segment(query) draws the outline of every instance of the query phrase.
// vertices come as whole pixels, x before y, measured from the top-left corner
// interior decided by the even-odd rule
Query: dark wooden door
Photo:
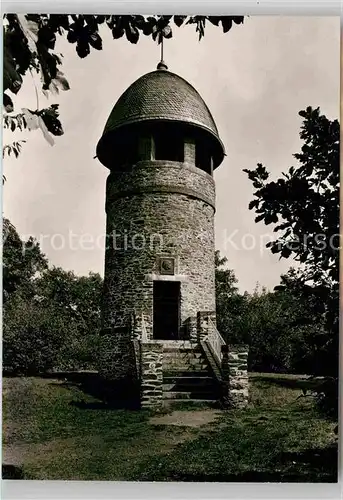
[[[156,339],[177,340],[179,335],[180,300],[180,282],[164,281],[155,281],[153,288],[153,337]]]

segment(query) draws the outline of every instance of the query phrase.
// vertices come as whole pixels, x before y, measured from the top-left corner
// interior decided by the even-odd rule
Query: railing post
[[[141,360],[142,365],[141,372],[141,404],[143,408],[153,408],[157,409],[162,407],[163,403],[163,374],[162,369],[163,345],[158,343],[148,342],[150,343],[141,344]]]
[[[197,330],[197,316],[187,317],[186,323],[187,335],[189,339],[192,343],[197,343],[198,339]]]
[[[215,321],[215,312],[211,311],[199,311],[197,314],[197,321],[198,337],[199,341],[204,341],[206,336],[207,337],[210,332],[210,320]]]
[[[228,377],[228,397],[230,406],[237,408],[244,408],[248,403],[249,391],[248,368],[248,345],[231,345],[227,347],[227,359]]]

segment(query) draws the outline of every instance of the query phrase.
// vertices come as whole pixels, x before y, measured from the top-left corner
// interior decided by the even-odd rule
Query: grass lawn
[[[3,378],[3,477],[12,478],[56,480],[115,480],[204,481],[335,482],[337,478],[337,440],[334,430],[336,424],[324,419],[315,411],[311,398],[298,398],[309,381],[300,377],[283,375],[251,374],[251,402],[246,410],[223,411],[182,405],[155,415],[148,411],[136,411],[109,409],[76,382],[70,383],[56,379],[28,378]],[[200,426],[202,413],[208,417],[215,413],[216,419],[208,419]],[[172,424],[176,408],[179,416],[178,425]],[[199,416],[199,425],[189,426],[194,414],[194,423]]]

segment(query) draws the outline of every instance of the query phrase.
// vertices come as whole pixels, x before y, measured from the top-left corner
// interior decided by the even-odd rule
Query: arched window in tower
[[[160,129],[155,131],[153,136],[154,142],[154,155],[156,160],[161,160],[183,162],[184,160],[184,141],[183,136],[179,133],[173,128],[161,126]]]

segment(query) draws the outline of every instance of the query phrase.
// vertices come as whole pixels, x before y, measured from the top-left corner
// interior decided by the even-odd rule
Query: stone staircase
[[[219,399],[220,395],[218,382],[213,373],[200,346],[189,341],[176,342],[174,341],[165,341],[163,344],[163,358],[162,362],[163,376],[163,400],[166,402],[183,401],[198,402],[213,402]]]

